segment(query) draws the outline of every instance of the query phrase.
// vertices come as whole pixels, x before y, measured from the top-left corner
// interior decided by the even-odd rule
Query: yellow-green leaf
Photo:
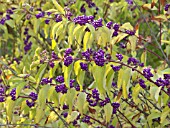
[[[104,111],[106,119],[107,124],[109,121],[110,123],[110,121],[112,114],[113,109],[110,103],[107,103],[104,107]]]

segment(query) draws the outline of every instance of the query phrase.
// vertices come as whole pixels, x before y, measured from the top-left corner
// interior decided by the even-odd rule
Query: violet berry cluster
[[[28,33],[29,29],[27,28],[25,28],[24,34],[26,37],[24,40],[24,45],[25,43],[24,50],[26,54],[31,48],[32,44],[31,40],[29,43],[30,36],[31,37]]]
[[[153,77],[153,73],[152,75],[151,70],[150,68],[146,68],[143,70],[143,74],[146,79],[151,79],[149,78]]]
[[[10,93],[11,98],[14,102],[16,99],[16,88],[13,88]]]
[[[168,10],[170,6],[170,4],[166,4],[164,8],[165,11],[169,11]]]
[[[73,49],[69,48],[65,50],[64,57],[64,65],[68,67],[73,61],[73,59],[71,55],[70,55],[72,51],[72,50]]]
[[[49,62],[49,66],[52,68],[55,66],[54,61],[55,60],[59,59],[57,55],[56,55],[54,51],[52,51],[51,56],[51,58]]]
[[[146,88],[145,81],[143,79],[139,79],[139,84],[144,90]]]
[[[36,93],[32,92],[29,94],[29,96],[31,99],[31,101],[27,100],[26,101],[27,106],[31,107],[30,108],[34,106],[35,104],[36,99],[37,101],[38,95]]]
[[[99,100],[99,93],[97,89],[93,89],[92,91],[92,95],[88,94],[86,98],[86,99],[90,106],[95,107],[97,104]]]
[[[117,55],[116,53],[116,57],[118,58],[118,60],[122,61],[123,57],[123,55],[118,53]]]
[[[115,102],[111,104],[113,108],[113,114],[116,114],[117,111],[120,106],[120,104],[116,102]]]
[[[101,49],[97,50],[99,51],[93,53],[93,58],[94,60],[96,65],[101,66],[101,67],[104,66],[105,62],[105,57],[104,59],[105,55],[105,52]]]
[[[5,95],[4,97],[5,93],[4,95],[5,91],[3,87],[4,86],[0,86],[0,102],[4,102],[5,100]]]
[[[110,99],[107,97],[106,96],[105,100],[100,101],[100,106],[102,107],[106,105],[108,103],[110,103]]]
[[[56,79],[56,81],[60,83],[64,83],[64,77],[60,75],[61,76],[57,76]]]
[[[88,71],[88,64],[81,62],[80,61],[80,66],[83,71]]]
[[[170,83],[170,74],[164,74],[164,78],[161,78],[161,77],[156,80],[155,84],[159,87],[161,86],[164,87],[168,86]]]
[[[112,69],[116,72],[120,70],[121,66],[117,66],[111,65]]]
[[[68,90],[65,84],[63,83],[58,85],[57,86],[56,84],[55,89],[58,94],[60,92],[64,94],[65,93],[67,93],[67,89]]]
[[[92,55],[93,55],[93,53],[92,49],[88,49],[84,52],[82,52],[82,56],[88,61],[90,60]]]
[[[6,9],[6,17],[2,17],[0,20],[0,24],[3,25],[4,25],[6,21],[11,19],[11,16],[9,15],[13,14],[13,10],[12,9],[8,9],[7,11]]]
[[[131,36],[135,35],[135,30],[127,30],[124,32]]]
[[[73,19],[73,22],[77,23],[75,24],[85,25],[87,23],[93,23],[91,22],[95,19],[94,18],[93,16],[89,16],[81,15],[83,16],[78,16]]]
[[[118,34],[119,28],[120,28],[119,24],[115,23],[114,22],[114,25],[112,21],[108,21],[110,22],[106,23],[106,27],[110,28],[108,29],[113,29],[114,31],[112,35],[112,37],[119,35]]]
[[[48,84],[52,83],[52,78],[42,78],[41,82],[39,83],[42,85]]]

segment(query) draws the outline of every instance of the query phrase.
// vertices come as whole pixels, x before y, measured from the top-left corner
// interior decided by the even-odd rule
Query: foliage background
[[[22,0],[6,1],[0,1],[0,12],[2,12],[1,18],[6,17],[8,9],[15,8],[14,13],[10,15],[11,19],[6,21],[4,25],[0,23],[0,56],[1,78],[2,80],[1,85],[5,90],[5,101],[0,104],[1,109],[0,120],[1,124],[14,126],[23,124],[29,124],[33,126],[60,127],[109,127],[112,125],[116,127],[169,127],[169,115],[170,109],[168,106],[169,101],[168,90],[169,86],[163,88],[158,86],[152,81],[156,81],[159,77],[163,77],[163,74],[170,74],[169,63],[170,44],[169,39],[170,35],[169,26],[169,17],[170,11],[165,11],[164,7],[168,2],[164,0],[136,0],[131,4],[124,0],[115,0],[113,3],[108,0],[92,0],[97,6],[89,8],[87,2],[83,0],[50,0]],[[82,59],[81,52],[87,51],[88,47],[97,52],[100,48],[104,50],[106,54],[110,54],[112,58],[113,62],[106,63],[103,67],[97,66],[93,61],[88,63],[88,71],[83,71],[80,67],[80,62],[86,62]],[[103,27],[96,29],[90,24],[81,25],[73,23],[73,18],[85,14],[80,11],[83,4],[85,5],[86,11],[85,15],[91,15],[95,16],[95,20],[102,18]],[[102,107],[99,104],[92,108],[86,100],[87,94],[91,94],[94,88],[98,88],[100,95],[100,99],[104,100],[108,96],[111,102]],[[119,65],[126,64],[129,57],[133,57],[144,63],[144,68],[140,67],[135,67],[135,71],[132,71],[133,65],[129,69],[128,65],[123,67],[117,72],[113,71],[110,65]],[[113,30],[108,29],[105,24],[110,21],[119,24],[121,31],[127,30],[136,30],[135,35],[130,36],[124,32],[120,32],[117,37],[112,37]],[[59,75],[63,75],[65,84],[68,89],[67,93],[64,94],[55,92],[55,88],[59,83],[54,79]],[[64,52],[68,47],[73,49],[72,55],[74,59],[80,59],[67,67],[63,64],[64,56]],[[31,108],[27,106],[26,101],[29,97],[30,92],[34,92],[38,94],[38,98],[35,102],[35,106]],[[149,66],[154,77],[149,80],[145,79],[143,75],[136,71],[137,70],[141,72]],[[31,36],[29,40],[32,44],[31,48],[27,51],[23,50],[26,45],[24,43],[26,36],[24,32],[27,27],[29,30],[27,34]],[[53,68],[50,66],[51,60],[51,54],[53,50],[60,59],[51,61],[55,64]],[[111,105],[114,102],[121,104],[116,114],[112,114],[113,109]],[[80,89],[78,92],[75,88],[70,88],[70,79],[75,79],[74,87],[79,83]],[[146,80],[147,89],[143,89],[138,82],[139,78]],[[41,85],[42,78],[53,78],[52,83]],[[10,91],[16,87],[16,101],[11,100]],[[63,17],[61,22],[55,22],[54,14],[59,14]],[[116,57],[116,53],[121,53],[124,57],[121,64]],[[43,11],[47,14],[43,18],[36,18],[36,15]],[[86,116],[90,116],[90,122],[86,123],[81,120]],[[72,125],[80,113],[82,114],[76,126]],[[125,49],[120,48],[120,43],[127,44]],[[69,105],[69,109],[63,110],[63,104]],[[72,12],[71,20],[68,19],[68,12]],[[48,18],[50,19],[50,23],[46,25],[45,20]],[[68,112],[68,115],[65,119],[62,114]],[[113,80],[117,85],[117,87],[112,87]],[[49,18],[47,12],[53,12]],[[87,26],[91,32],[86,31]],[[44,59],[44,63],[39,62]]]

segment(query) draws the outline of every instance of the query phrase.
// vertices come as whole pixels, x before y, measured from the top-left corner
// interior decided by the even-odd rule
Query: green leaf
[[[68,115],[67,120],[68,124],[69,123],[73,121],[76,120],[77,116],[78,118],[79,113],[76,111],[74,111],[70,114],[72,115]]]
[[[158,101],[160,91],[161,91],[162,86],[158,87],[158,88],[155,93],[155,100]]]
[[[35,123],[39,123],[44,116],[45,113],[44,108],[40,107],[37,107],[36,111],[35,122]]]
[[[91,33],[90,32],[86,32],[84,36],[83,43],[83,50],[86,51],[89,47],[89,39],[91,35]]]
[[[46,100],[48,97],[48,92],[51,87],[50,85],[43,85],[43,86],[40,90],[38,95],[38,99],[37,102],[38,100],[38,105],[40,108],[41,110],[41,108],[44,109],[46,104]]]
[[[34,33],[37,34],[39,30],[41,21],[42,20],[38,19],[35,18],[33,22],[34,22],[34,27],[33,25],[34,29]]]
[[[36,76],[35,77],[35,78],[37,82],[36,88],[37,87],[38,87],[42,77],[47,67],[47,63],[42,65],[41,66]]]
[[[52,26],[51,37],[53,39],[55,39],[56,32],[59,28],[59,26],[63,23],[61,22],[57,22],[59,23],[55,23],[53,27]]]
[[[133,30],[133,26],[128,22],[124,24],[120,27],[120,29]]]
[[[26,82],[22,82],[18,84],[17,82],[16,93],[16,97],[18,97],[21,91],[24,87],[26,84]]]
[[[158,101],[160,91],[161,91],[162,86],[158,87],[156,86],[152,86],[150,89],[150,91],[151,97],[157,101]]]
[[[160,117],[160,113],[157,111],[153,110],[149,116],[147,118],[148,122],[149,121],[156,118]]]
[[[131,45],[131,50],[134,51],[135,51],[136,47],[137,37],[135,36],[130,36],[129,39],[129,41]]]
[[[83,114],[83,110],[84,104],[86,100],[86,94],[84,92],[80,92],[77,98],[77,107],[79,111],[81,114],[82,116]]]
[[[11,97],[8,97],[6,101],[6,110],[7,116],[9,123],[12,121],[13,115],[12,115],[15,104],[15,101],[11,100]]]
[[[54,4],[58,11],[60,11],[61,14],[65,14],[65,13],[64,9],[60,6],[56,0],[52,0],[53,4]]]
[[[106,119],[106,122],[109,123],[111,118],[113,109],[110,103],[107,103],[104,107],[104,111]]]
[[[133,101],[137,104],[139,100],[138,95],[141,89],[142,89],[140,85],[138,83],[136,86],[132,88],[132,95]]]
[[[73,64],[69,65],[68,67],[64,65],[63,65],[64,79],[66,87],[70,87],[70,77],[72,70]]]
[[[163,123],[166,118],[170,113],[170,109],[167,105],[163,110],[161,114],[161,118],[160,116],[161,120],[160,123]]]
[[[122,77],[123,77],[124,71],[123,69],[120,69],[118,73],[118,79],[117,81],[118,89],[122,88],[121,87],[123,82]]]
[[[122,87],[123,95],[123,96],[125,99],[128,98],[127,88],[127,84],[124,80],[123,83]]]
[[[141,62],[145,64],[143,65],[146,65],[147,53],[148,52],[144,51],[141,56]]]
[[[106,82],[106,76],[104,75],[105,73],[106,65],[105,65],[102,67],[98,66],[95,64],[94,64],[92,69],[92,73],[97,85],[97,89],[98,88],[100,93],[104,93],[105,91],[104,86],[105,88]]]
[[[15,24],[14,20],[7,20],[6,23],[12,28],[16,27],[15,26]]]
[[[74,100],[76,96],[76,90],[73,88],[72,88],[68,90],[66,96],[67,96],[66,101],[69,106],[69,113],[73,112],[72,111],[72,108]]]
[[[75,27],[75,24],[74,23],[70,23],[68,26],[69,30],[68,28],[68,33],[69,37],[68,35],[68,41],[70,45],[72,45],[74,40],[73,32]]]

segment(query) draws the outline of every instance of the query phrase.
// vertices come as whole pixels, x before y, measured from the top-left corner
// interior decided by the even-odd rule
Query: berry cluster
[[[73,88],[75,86],[73,85],[75,81],[76,80],[72,79],[70,81],[70,88]]]
[[[95,107],[97,104],[99,100],[99,93],[97,89],[93,89],[92,91],[92,95],[88,94],[86,99],[90,106]]]
[[[63,110],[69,109],[68,108],[68,106],[64,104],[63,106]]]
[[[102,22],[102,18],[99,18],[101,19],[95,20],[93,21],[92,24],[96,30],[98,27],[102,27],[103,26]]]
[[[110,22],[106,23],[106,27],[109,27],[107,28],[112,29],[113,23],[111,20]]]
[[[152,75],[151,70],[150,68],[146,68],[143,70],[143,74],[145,78],[150,79],[150,77],[153,77],[153,73]]]
[[[86,11],[85,4],[83,4],[80,9],[80,12],[85,13],[86,13]]]
[[[139,79],[139,85],[143,88],[145,89],[146,88],[145,81],[143,79]]]
[[[112,37],[119,35],[118,34],[119,26],[116,22],[113,26],[114,31],[112,35]]]
[[[120,48],[122,48],[122,49],[126,48],[126,44],[122,42],[120,44]]]
[[[103,100],[100,102],[100,106],[104,106],[111,101],[110,100],[109,98],[105,98],[105,100]]]
[[[64,65],[68,67],[73,61],[73,59],[71,55],[68,54],[71,54],[72,50],[73,49],[69,48],[65,50],[64,57]]]
[[[64,53],[64,57],[68,56],[69,55],[72,53],[72,49],[71,48],[67,48],[69,49],[66,49]]]
[[[44,11],[40,11],[39,13],[35,15],[37,19],[41,18],[45,16],[45,12]]]
[[[75,87],[76,91],[80,91],[80,86],[77,84]]]
[[[55,60],[59,59],[57,55],[56,55],[54,51],[52,51],[51,55],[51,59],[54,60]]]
[[[49,84],[47,83],[52,83],[52,78],[43,78],[40,83],[42,85]]]
[[[84,52],[82,52],[82,56],[85,57],[85,58],[87,61],[90,60],[90,57],[93,53],[92,49],[88,49]]]
[[[127,64],[131,64],[131,62],[134,66],[135,65],[139,64],[139,60],[135,59],[137,58],[130,57],[127,62],[129,63]]]
[[[56,79],[57,82],[62,83],[64,82],[64,77],[60,75],[61,76],[57,76]]]
[[[68,115],[68,113],[66,112],[64,113],[63,114],[63,115],[65,119]]]
[[[124,31],[129,35],[131,36],[135,35],[135,31],[129,30]]]
[[[113,110],[113,114],[116,114],[117,109],[120,107],[120,104],[116,102],[115,102],[113,103],[112,104]]]
[[[91,23],[94,19],[94,17],[93,16],[89,16],[81,15],[83,16],[78,16],[73,19],[73,22],[77,23],[75,24],[85,25],[87,23]]]
[[[88,71],[88,64],[81,62],[80,65],[81,69],[85,71]]]
[[[89,123],[90,123],[90,117],[89,116],[85,116],[82,120],[82,122]]]
[[[14,8],[12,9],[10,9],[6,10],[6,17],[2,17],[0,20],[0,24],[3,25],[4,25],[6,21],[11,19],[10,15],[14,13],[13,12]]]
[[[24,45],[25,43],[24,50],[26,53],[31,49],[32,44],[31,40],[29,43],[29,40],[31,36],[29,35],[28,34],[28,30],[30,29],[26,28],[25,27],[24,35],[26,35],[26,38],[24,40]]]
[[[29,94],[29,95],[32,100],[35,101],[37,100],[38,96],[36,93],[32,92]]]
[[[15,97],[16,93],[16,88],[13,88],[10,93],[11,98],[14,102],[16,99],[16,95]]]
[[[166,4],[164,8],[165,11],[169,11],[168,10],[170,6],[170,4]]]
[[[49,65],[52,69],[55,65],[53,61],[59,59],[57,55],[56,55],[54,51],[52,51],[51,56],[51,58],[49,62]]]
[[[35,101],[37,100],[38,96],[36,93],[32,92],[29,94],[29,96],[31,99],[31,101],[27,100],[26,101],[27,106],[31,108],[32,107],[35,105]]]
[[[73,61],[73,60],[72,56],[66,56],[64,59],[64,65],[68,67]]]
[[[34,106],[35,104],[35,102],[33,101],[26,100],[27,107],[28,105],[30,108]]]
[[[96,64],[97,65],[102,67],[103,66],[104,66],[105,61],[104,57],[106,56],[104,54],[106,53],[101,49],[97,50],[99,51],[93,53],[93,58]]]
[[[111,65],[112,68],[115,72],[120,70],[121,66],[117,66]]]
[[[0,102],[4,102],[5,100],[4,94],[5,92],[3,87],[1,85],[0,90]]]
[[[161,87],[168,86],[170,84],[170,80],[169,82],[170,78],[170,74],[164,74],[164,79],[160,78],[157,79],[155,83],[158,87],[163,86]]]
[[[63,83],[58,85],[55,87],[56,92],[59,93],[60,92],[64,94],[65,93],[67,93],[68,88],[67,90],[65,83],[64,85]]]
[[[134,4],[133,3],[133,0],[126,0],[126,2],[130,5]]]
[[[118,60],[122,61],[123,57],[122,54],[116,54],[116,56],[118,59]]]

